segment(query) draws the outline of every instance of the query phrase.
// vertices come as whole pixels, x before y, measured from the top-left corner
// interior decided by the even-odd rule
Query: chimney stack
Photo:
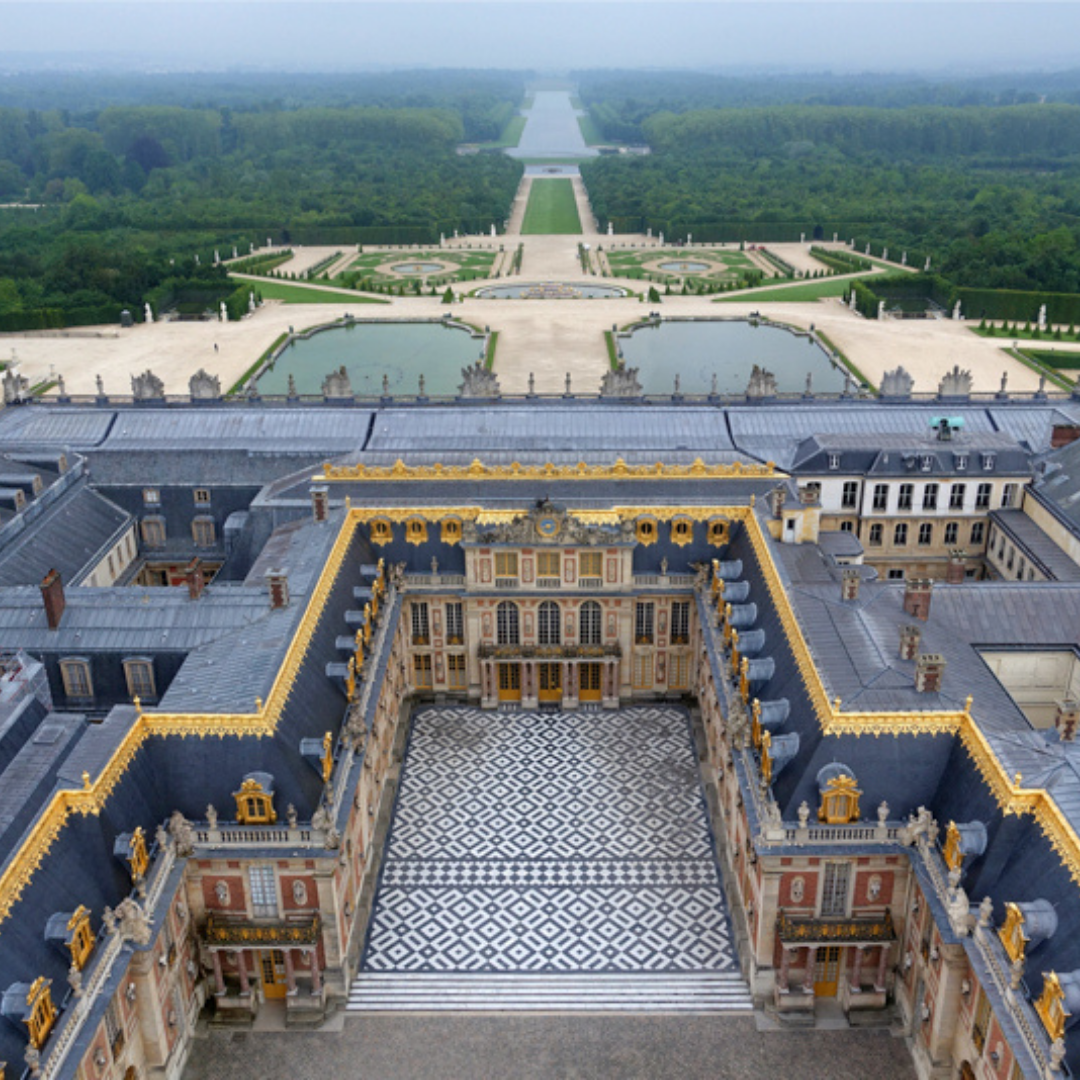
[[[963,550],[959,549],[955,549],[950,552],[949,560],[946,571],[946,583],[951,584],[962,584],[965,579],[966,570],[965,563],[965,556]]]
[[[1052,426],[1050,449],[1056,449],[1069,444],[1080,438],[1080,425],[1072,424],[1056,424]]]
[[[66,604],[65,594],[60,572],[54,568],[47,573],[40,586],[44,608],[49,630],[58,630]]]
[[[861,573],[857,567],[846,567],[842,570],[841,589],[841,600],[846,601],[854,601],[858,599],[861,582]]]
[[[924,653],[916,656],[915,688],[918,693],[935,693],[940,692],[946,663],[945,658],[939,654]]]
[[[1066,699],[1056,702],[1055,725],[1061,742],[1071,742],[1075,741],[1078,726],[1080,726],[1080,701],[1073,699]]]
[[[328,488],[325,486],[318,486],[311,489],[311,496],[313,515],[315,522],[324,522],[328,519],[329,509]]]
[[[786,490],[781,486],[776,488],[772,492],[772,511],[774,519],[778,520],[782,520],[783,516],[783,510],[786,499]]]
[[[933,583],[931,579],[908,579],[906,583],[903,601],[903,611],[913,617],[925,622],[929,615]]]
[[[270,605],[272,609],[286,608],[289,604],[289,594],[287,572],[282,569],[272,569],[266,574],[270,593]]]
[[[899,653],[901,660],[914,661],[918,654],[918,648],[921,636],[921,630],[917,625],[907,624],[900,627],[900,649]]]
[[[185,569],[185,578],[191,600],[197,600],[202,595],[205,585],[205,581],[200,558],[194,557]]]

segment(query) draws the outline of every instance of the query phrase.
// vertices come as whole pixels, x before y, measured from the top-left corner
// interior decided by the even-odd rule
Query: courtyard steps
[[[361,972],[353,982],[347,1006],[348,1012],[508,1012],[739,1013],[752,1012],[752,1002],[746,983],[737,972],[620,973],[538,974]]]

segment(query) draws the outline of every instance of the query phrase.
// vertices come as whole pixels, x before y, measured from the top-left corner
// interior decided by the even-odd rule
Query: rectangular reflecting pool
[[[779,327],[739,320],[710,320],[702,321],[667,321],[636,329],[630,337],[617,339],[627,366],[638,368],[638,377],[645,394],[672,394],[677,375],[681,394],[709,394],[716,376],[716,393],[728,395],[745,393],[755,363],[775,374],[779,393],[799,393],[806,390],[808,373],[814,393],[841,393],[845,384],[844,372],[815,340]]]
[[[309,338],[294,341],[257,380],[258,392],[268,395],[288,393],[288,378],[292,374],[297,394],[320,394],[325,377],[344,366],[354,393],[359,396],[377,396],[383,393],[384,377],[389,395],[409,396],[418,394],[419,378],[423,374],[427,395],[455,395],[462,380],[461,369],[476,362],[484,352],[485,342],[461,328],[437,322],[419,323],[370,323],[358,322],[317,332]]]

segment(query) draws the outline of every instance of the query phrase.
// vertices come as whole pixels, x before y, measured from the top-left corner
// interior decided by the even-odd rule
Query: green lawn
[[[602,144],[606,142],[591,116],[587,114],[576,118],[583,138],[587,145],[593,146]]]
[[[582,230],[571,179],[539,179],[533,181],[522,227],[522,234],[580,234]]]
[[[257,282],[251,282],[253,288],[262,294],[263,298],[281,300],[287,303],[329,303],[344,304],[367,303],[386,303],[386,301],[360,294],[350,295],[344,292],[337,292],[312,288],[308,288],[270,280],[262,280]]]
[[[484,149],[501,149],[517,147],[526,123],[526,117],[519,115],[515,115],[508,122],[501,134],[499,139],[495,141],[479,144]]]
[[[737,302],[763,300],[786,302],[796,302],[811,301],[831,297],[842,296],[850,285],[850,280],[822,279],[802,284],[756,289],[718,298],[716,302]]]

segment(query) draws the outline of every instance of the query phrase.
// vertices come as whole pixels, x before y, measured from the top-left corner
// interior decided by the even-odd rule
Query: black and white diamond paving
[[[738,971],[707,821],[687,715],[682,709],[663,705],[599,713],[484,712],[467,708],[427,708],[414,721],[359,982],[369,976],[412,973],[543,974],[714,973],[729,978]]]

